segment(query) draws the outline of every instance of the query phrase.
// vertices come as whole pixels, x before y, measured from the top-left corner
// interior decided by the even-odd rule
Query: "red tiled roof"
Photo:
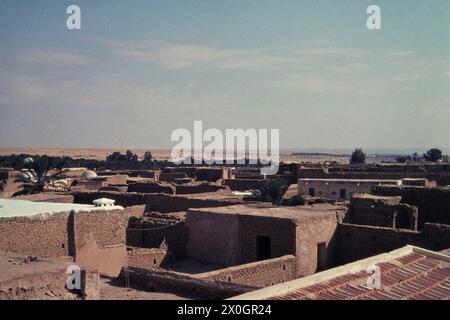
[[[303,287],[284,295],[270,298],[280,300],[346,300],[359,299],[389,300],[412,299],[450,300],[450,264],[440,260],[414,252],[390,261],[375,264],[380,268],[380,279],[381,285],[379,289],[372,289],[367,284],[367,280],[370,275],[364,271],[337,276],[330,280]]]

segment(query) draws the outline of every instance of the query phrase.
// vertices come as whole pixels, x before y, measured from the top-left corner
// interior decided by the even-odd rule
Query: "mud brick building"
[[[294,255],[297,259],[297,275],[302,276],[312,274],[318,270],[327,268],[337,263],[336,249],[337,245],[337,229],[338,223],[344,213],[345,209],[340,207],[326,205],[314,207],[276,207],[260,205],[238,205],[228,207],[197,209],[191,209],[187,211],[186,220],[186,227],[188,231],[187,254],[191,258],[208,263],[215,263],[227,266],[231,266],[279,257],[286,255]]]
[[[372,189],[372,187],[380,185],[400,185],[402,184],[401,180],[393,180],[381,179],[377,180],[371,179],[314,179],[307,178],[298,180],[298,194],[301,196],[308,195],[314,197],[318,197],[337,200],[348,200],[353,194],[364,193],[369,193]]]

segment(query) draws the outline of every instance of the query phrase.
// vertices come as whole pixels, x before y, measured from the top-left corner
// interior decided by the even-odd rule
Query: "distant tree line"
[[[59,170],[72,167],[84,167],[91,170],[126,170],[159,169],[174,165],[175,164],[166,160],[162,161],[154,160],[150,151],[145,151],[143,159],[139,160],[137,154],[134,154],[132,151],[128,150],[123,154],[117,151],[108,155],[105,160],[86,159],[84,158],[76,159],[66,156],[61,157],[56,156],[21,154],[7,155],[0,156],[0,167],[11,167],[18,170],[27,168],[31,165],[25,160],[30,158],[41,167],[46,170],[52,169]]]
[[[409,161],[418,161],[422,160],[432,162],[436,162],[442,159],[443,155],[441,150],[436,148],[430,148],[425,154],[424,152],[422,157],[420,157],[417,152],[412,154],[414,155],[400,155],[395,158],[396,161],[400,163],[405,163]]]

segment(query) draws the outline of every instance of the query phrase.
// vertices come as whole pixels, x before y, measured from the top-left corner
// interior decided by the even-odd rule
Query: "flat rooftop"
[[[123,207],[119,206],[96,207],[93,205],[70,203],[39,202],[35,202],[27,200],[9,199],[0,199],[0,218],[25,217],[37,215],[58,213],[76,211],[74,212],[102,210],[108,210],[123,209]]]
[[[202,213],[235,215],[243,215],[263,217],[269,217],[294,220],[297,221],[302,221],[314,218],[325,217],[331,215],[335,216],[338,213],[346,210],[346,207],[328,204],[321,204],[309,206],[298,206],[294,207],[278,206],[274,206],[267,204],[240,204],[231,206],[207,208],[190,209],[187,214],[199,212]]]
[[[402,181],[401,179],[331,179],[311,178],[300,178],[302,179],[298,179],[298,181],[311,182],[339,182],[344,183],[342,182],[353,183],[379,183],[388,184],[401,185]]]

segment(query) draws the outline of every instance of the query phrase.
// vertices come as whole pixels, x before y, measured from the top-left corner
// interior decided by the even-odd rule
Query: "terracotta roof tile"
[[[450,269],[449,265],[439,260],[414,252],[390,261],[377,264],[380,268],[381,278],[381,286],[378,290],[369,288],[366,282],[370,275],[364,272],[350,273],[336,277],[332,279],[311,285],[294,291],[282,296],[275,297],[275,299],[316,300],[338,300],[359,299],[394,300],[407,299],[450,299]]]

